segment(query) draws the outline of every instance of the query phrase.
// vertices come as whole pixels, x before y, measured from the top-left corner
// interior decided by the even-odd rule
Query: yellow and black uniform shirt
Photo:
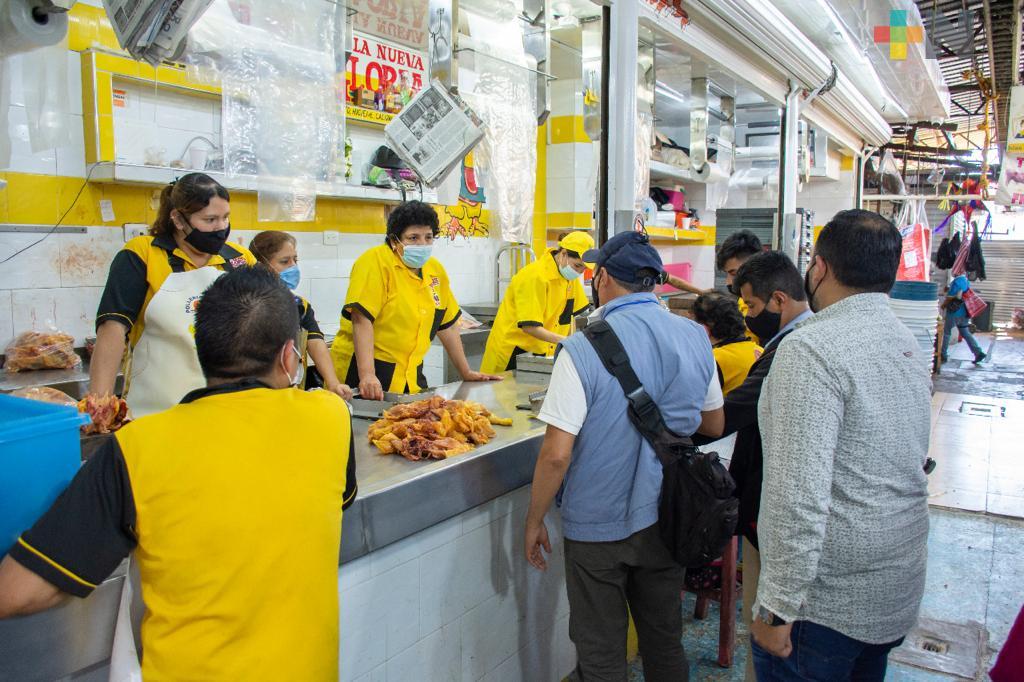
[[[436,333],[454,325],[462,313],[451,290],[448,276],[439,262],[432,258],[421,268],[422,276],[406,266],[387,244],[372,248],[361,255],[354,264],[338,331],[330,349],[339,381],[354,387],[359,384],[358,370],[354,352],[351,312],[354,308],[372,321],[374,333],[374,355],[375,373],[385,392],[416,393],[428,387],[422,369],[423,360]]]
[[[738,337],[738,338],[721,341],[713,346],[713,354],[716,362],[718,374],[723,393],[726,395],[745,381],[752,365],[763,354],[763,349],[747,337]]]
[[[179,249],[171,236],[166,234],[158,236],[140,236],[129,241],[113,259],[96,318],[96,328],[110,320],[116,320],[127,327],[129,346],[134,347],[144,332],[144,315],[148,304],[172,272],[186,272],[198,269],[186,253]],[[248,250],[237,244],[225,243],[219,254],[211,256],[206,267],[214,267],[224,271],[255,264],[256,259]]]
[[[570,282],[562,276],[555,258],[555,250],[550,250],[547,255],[521,269],[512,279],[501,304],[487,342],[481,369],[485,374],[515,369],[517,356],[524,353],[551,355],[554,351],[554,345],[531,336],[522,329],[529,327],[541,327],[553,333],[564,336],[569,334],[573,317],[589,306],[580,277]]]
[[[132,552],[139,568],[146,613],[142,626],[143,679],[189,680],[335,680],[338,673],[338,562],[343,509],[356,498],[356,481],[350,415],[342,399],[325,391],[274,390],[252,379],[192,392],[178,406],[128,423],[84,466],[46,514],[10,549],[12,558],[65,592],[84,598]]]
[[[295,298],[298,309],[300,320],[300,329],[306,333],[307,340],[315,339],[324,340],[324,335],[319,326],[313,308],[309,302],[301,296],[295,295]]]

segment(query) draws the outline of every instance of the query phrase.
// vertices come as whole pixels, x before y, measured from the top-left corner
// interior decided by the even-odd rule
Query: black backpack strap
[[[657,405],[646,391],[632,368],[627,354],[619,339],[607,321],[601,320],[590,324],[582,332],[594,348],[606,369],[617,379],[630,405],[628,412],[631,420],[641,434],[653,445],[664,438],[669,432]]]

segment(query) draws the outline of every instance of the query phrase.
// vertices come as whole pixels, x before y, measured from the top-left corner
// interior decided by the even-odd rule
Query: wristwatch
[[[786,625],[787,621],[780,617],[763,606],[759,606],[758,617],[761,621],[772,627]]]

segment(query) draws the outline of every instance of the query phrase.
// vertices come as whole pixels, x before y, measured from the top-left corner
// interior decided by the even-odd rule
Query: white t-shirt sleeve
[[[703,406],[701,410],[705,412],[715,410],[724,406],[724,398],[721,386],[718,379],[717,372],[713,372]]]
[[[563,350],[555,360],[547,393],[538,417],[543,422],[573,435],[578,435],[588,414],[585,392],[580,377],[569,352]]]

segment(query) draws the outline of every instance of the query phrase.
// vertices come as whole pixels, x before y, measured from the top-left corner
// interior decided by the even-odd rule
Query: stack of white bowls
[[[904,281],[897,281],[890,293],[890,305],[895,314],[914,335],[922,352],[922,357],[930,370],[932,364],[939,313],[938,302],[938,285],[932,282]]]

